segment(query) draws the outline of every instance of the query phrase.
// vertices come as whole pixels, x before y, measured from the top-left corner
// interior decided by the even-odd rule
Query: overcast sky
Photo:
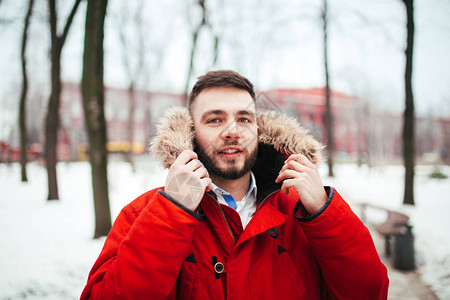
[[[258,89],[323,87],[324,83],[322,35],[320,18],[321,0],[310,1],[236,0],[209,0],[209,16],[212,27],[201,32],[199,42],[193,79],[211,69],[235,69],[249,78]],[[406,38],[406,18],[404,6],[401,0],[357,1],[329,0],[330,28],[329,58],[331,87],[334,89],[368,99],[374,104],[401,113],[404,106],[404,50]],[[143,33],[146,55],[146,72],[140,78],[140,87],[173,92],[183,92],[186,80],[191,41],[191,29],[199,20],[199,9],[188,5],[197,2],[170,0],[164,1],[146,0],[141,9],[144,27]],[[450,48],[450,0],[415,0],[415,19],[416,29],[414,55],[413,84],[416,107],[419,114],[433,113],[450,116],[450,60],[448,56]],[[4,124],[13,121],[21,85],[19,53],[23,19],[28,1],[2,0],[0,6],[0,19],[13,21],[0,23],[0,69],[2,76],[0,84],[0,122]],[[126,29],[127,41],[132,48],[138,48],[139,34],[130,20],[137,18],[135,6],[138,0],[109,0],[105,32],[105,83],[110,86],[126,87],[129,81],[122,63],[123,54],[118,33],[121,26]],[[48,61],[49,30],[46,20],[46,0],[36,0],[28,52],[31,87],[34,94],[48,99],[49,66]],[[86,2],[82,2],[63,51],[62,75],[64,81],[79,82],[81,77]],[[58,1],[60,14],[59,26],[60,31],[73,1]],[[213,49],[213,33],[220,37],[217,65],[212,65]],[[137,51],[128,52],[132,62],[136,64]],[[124,24],[118,21],[123,14],[129,15]]]

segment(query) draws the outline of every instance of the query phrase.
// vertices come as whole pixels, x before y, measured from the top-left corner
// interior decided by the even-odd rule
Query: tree
[[[197,42],[200,31],[206,24],[206,13],[205,0],[197,0],[197,2],[200,7],[202,11],[202,17],[201,21],[194,29],[192,33],[192,42],[190,55],[188,72],[186,82],[184,95],[185,95],[186,104],[188,95],[190,80],[192,76],[193,67],[194,65],[194,59],[197,46]]]
[[[94,238],[96,238],[107,235],[111,227],[111,220],[108,193],[107,166],[107,154],[106,145],[107,139],[104,109],[103,55],[104,23],[106,14],[107,0],[88,0],[86,18],[82,84],[82,92],[84,112],[89,144],[89,159],[91,165],[95,215],[95,227]]]
[[[406,57],[405,76],[405,105],[403,131],[403,151],[405,171],[405,186],[403,203],[406,204],[414,205],[414,177],[415,155],[414,118],[414,100],[412,86],[413,51],[414,39],[414,23],[413,0],[403,0],[406,9],[407,21],[407,43],[405,53]]]
[[[144,7],[144,1],[140,0],[138,3],[137,7],[131,8],[130,2],[122,2],[122,8],[121,12],[118,16],[117,21],[120,42],[122,49],[122,61],[127,76],[129,80],[128,91],[129,108],[128,115],[128,142],[129,146],[128,151],[125,152],[125,159],[132,167],[133,172],[135,171],[135,167],[133,159],[133,149],[135,130],[136,95],[135,90],[136,86],[146,67],[145,58],[146,49],[144,44],[146,37],[143,30],[144,25],[143,21]],[[132,32],[137,34],[137,47],[133,47],[132,41],[127,34],[127,29],[132,28]],[[136,39],[136,37],[132,35],[132,39]],[[130,9],[132,9],[133,13],[130,13]],[[137,61],[133,60],[136,56]],[[133,49],[137,53],[133,53]]]
[[[58,36],[57,25],[58,18],[56,8],[56,0],[48,0],[50,20],[51,44],[51,93],[48,105],[45,128],[45,155],[48,178],[48,200],[58,200],[59,198],[56,170],[57,156],[56,150],[57,142],[57,137],[59,125],[59,115],[61,84],[61,53],[74,17],[81,1],[82,0],[76,0],[65,25],[62,34]]]
[[[328,168],[328,176],[332,177],[334,176],[333,169],[334,144],[333,127],[333,117],[331,105],[330,92],[328,61],[328,11],[327,0],[323,0],[323,9],[322,13],[323,29],[323,41],[324,61],[325,83],[325,96],[326,110],[325,121],[327,136]]]
[[[27,12],[24,23],[24,27],[21,46],[21,61],[23,82],[22,83],[22,89],[20,98],[19,111],[19,125],[20,135],[21,173],[21,179],[24,183],[28,181],[26,169],[27,159],[27,138],[26,115],[26,103],[28,88],[28,80],[27,67],[26,52],[28,36],[28,30],[34,4],[34,0],[30,0],[29,3]]]
[[[203,27],[208,27],[211,31],[214,36],[213,44],[214,46],[213,65],[215,65],[217,61],[218,57],[219,38],[218,35],[213,33],[212,26],[208,18],[208,13],[206,5],[206,0],[196,0],[198,5],[201,9],[201,21],[193,28],[192,33],[192,42],[190,55],[188,72],[185,86],[185,90],[184,94],[186,103],[187,103],[188,94],[190,81],[193,73],[195,56],[197,48],[197,43],[200,32]]]

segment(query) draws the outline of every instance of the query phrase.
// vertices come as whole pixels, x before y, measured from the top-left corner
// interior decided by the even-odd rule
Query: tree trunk
[[[24,23],[24,28],[23,32],[21,52],[22,72],[23,81],[19,107],[19,126],[20,134],[21,172],[21,179],[23,183],[28,181],[26,169],[27,159],[27,138],[26,115],[26,101],[28,89],[27,63],[26,58],[27,39],[29,25],[33,7],[34,0],[29,0],[29,4],[27,12]]]
[[[103,52],[104,24],[107,4],[107,0],[88,0],[86,20],[83,65],[82,90],[84,112],[89,144],[89,157],[92,170],[92,180],[94,200],[95,216],[95,227],[94,238],[96,238],[107,235],[111,227],[111,220],[108,193],[107,166],[107,154],[106,145],[107,139],[104,109],[103,63]]]
[[[323,13],[322,17],[323,19],[324,55],[325,86],[326,113],[325,118],[327,137],[328,166],[328,176],[334,177],[333,167],[334,149],[333,123],[333,117],[331,104],[330,93],[329,75],[328,68],[328,31],[327,24],[328,20],[327,11],[327,0],[323,0]]]
[[[186,81],[185,88],[184,96],[186,105],[188,104],[188,100],[189,88],[190,80],[192,76],[192,73],[194,65],[194,59],[196,50],[196,46],[200,27],[193,33],[193,39],[192,43],[190,56],[189,67]]]
[[[415,158],[414,113],[414,101],[412,87],[413,50],[414,38],[414,25],[413,0],[403,0],[406,8],[407,18],[407,44],[405,52],[406,56],[405,79],[405,106],[404,115],[403,138],[404,165],[405,167],[405,182],[404,199],[403,203],[406,204],[414,205],[414,174]]]
[[[214,38],[214,51],[213,64],[212,64],[214,68],[216,65],[218,60],[219,50],[219,37],[217,34]]]
[[[135,115],[136,101],[135,97],[134,82],[129,85],[128,91],[129,95],[129,101],[128,132],[128,138],[129,148],[127,152],[126,153],[126,161],[131,165],[133,173],[135,172],[135,167],[133,157],[133,145],[134,141],[135,125]]]
[[[56,0],[48,0],[50,20],[51,42],[51,93],[49,101],[46,119],[45,138],[45,155],[48,178],[48,200],[59,200],[59,194],[58,190],[56,166],[57,162],[57,150],[56,152],[58,138],[60,98],[61,88],[61,80],[60,76],[61,68],[61,52],[71,25],[75,14],[80,4],[81,0],[76,0],[66,23],[62,34],[58,37],[57,30],[57,23]]]
[[[51,61],[51,92],[46,119],[46,125],[45,154],[48,177],[48,200],[58,200],[59,198],[56,167],[57,161],[57,153],[56,149],[57,145],[57,136],[59,125],[59,118],[60,96],[61,89],[60,74],[61,63],[60,58],[61,51],[60,51],[58,46],[52,46]]]
[[[143,24],[144,0],[140,0],[137,7],[133,8],[131,13],[129,4],[127,2],[123,2],[122,11],[127,11],[128,13],[123,15],[115,20],[118,27],[119,38],[122,48],[122,59],[126,74],[129,79],[128,92],[128,129],[127,135],[128,149],[125,149],[123,154],[125,159],[131,166],[133,173],[135,172],[135,168],[133,146],[135,139],[135,113],[137,105],[135,88],[142,73],[146,70],[145,55],[146,51],[144,42],[146,39],[143,29],[146,26]],[[125,29],[131,27],[138,35],[130,38]],[[132,39],[139,41],[137,48],[133,47]],[[137,59],[137,64],[134,64],[134,59]]]
[[[190,81],[191,79],[194,66],[195,52],[196,54],[198,36],[202,27],[206,25],[206,23],[207,25],[205,0],[198,0],[198,5],[201,7],[202,11],[202,18],[201,23],[197,26],[192,34],[192,39],[193,37],[190,56],[189,67],[186,82],[184,96],[186,104],[187,106],[188,102],[188,98]]]

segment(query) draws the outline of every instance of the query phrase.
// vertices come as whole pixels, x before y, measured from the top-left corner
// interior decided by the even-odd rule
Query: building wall
[[[278,89],[264,92],[258,98],[265,103],[271,103],[275,109],[283,112],[297,119],[303,126],[309,130],[312,135],[324,144],[327,143],[326,136],[326,129],[324,125],[325,113],[325,89]],[[337,155],[346,158],[356,155],[357,133],[357,118],[358,100],[354,97],[331,91],[331,98],[332,110],[334,121],[333,127],[335,140],[335,151]]]
[[[331,100],[334,119],[335,151],[337,160],[363,162],[372,165],[396,162],[402,163],[402,116],[388,113],[371,111],[363,100],[345,94],[331,91]],[[325,105],[325,89],[315,89],[279,89],[257,92],[257,107],[258,111],[273,110],[285,113],[297,119],[316,138],[326,145],[326,133],[324,125]],[[61,128],[59,134],[58,153],[60,161],[86,159],[87,138],[84,126],[84,115],[81,94],[81,88],[79,84],[64,83],[61,95]],[[155,121],[164,114],[168,107],[183,104],[184,97],[180,94],[135,91],[136,104],[133,137],[133,148],[136,153],[143,153],[149,140],[155,133]],[[418,161],[429,163],[441,160],[450,163],[450,119],[440,119],[431,117],[416,117],[416,150]],[[131,147],[128,141],[129,117],[129,95],[127,89],[105,88],[105,115],[107,123],[108,149],[113,152],[123,151]],[[3,141],[0,155],[1,161],[15,161],[19,159],[19,151]],[[42,147],[38,147],[42,142],[33,143],[32,157],[35,158]]]
[[[184,99],[182,95],[165,93],[138,91],[134,91],[135,106],[133,127],[132,134],[132,144],[129,143],[129,137],[130,95],[127,89],[107,88],[105,90],[105,115],[107,128],[108,142],[107,146],[109,151],[114,152],[125,152],[131,147],[136,154],[143,153],[154,130],[154,121],[161,116],[168,107],[182,104]],[[84,115],[82,103],[81,88],[78,84],[64,83],[61,96],[61,118],[60,149],[69,149],[60,151],[60,160],[69,160],[86,159],[87,139],[84,121]]]

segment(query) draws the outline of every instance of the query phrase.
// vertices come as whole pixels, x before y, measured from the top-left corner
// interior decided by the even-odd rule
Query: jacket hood
[[[288,156],[292,154],[303,154],[312,162],[317,165],[322,159],[322,153],[323,146],[309,134],[307,130],[301,126],[294,118],[272,111],[266,111],[257,115],[257,123],[260,129],[259,136],[259,144],[271,147],[284,156]],[[193,121],[187,108],[183,107],[172,107],[166,113],[157,123],[156,128],[156,135],[151,141],[149,147],[149,152],[160,160],[165,167],[169,168],[181,152],[188,149],[193,151],[194,147],[193,141],[194,137],[193,127]]]
[[[259,139],[257,159],[255,165],[252,169],[258,186],[257,200],[261,201],[277,190],[281,189],[282,183],[274,183],[287,157],[292,154],[303,154],[312,162],[317,165],[321,160],[321,153],[323,146],[310,135],[307,130],[300,126],[298,122],[293,118],[273,111],[267,111],[257,115],[257,123],[259,127]],[[194,128],[192,119],[187,108],[181,107],[173,107],[166,112],[165,116],[158,121],[156,128],[156,135],[151,141],[149,147],[150,153],[161,161],[165,168],[169,168],[181,152],[188,149],[194,151]]]

